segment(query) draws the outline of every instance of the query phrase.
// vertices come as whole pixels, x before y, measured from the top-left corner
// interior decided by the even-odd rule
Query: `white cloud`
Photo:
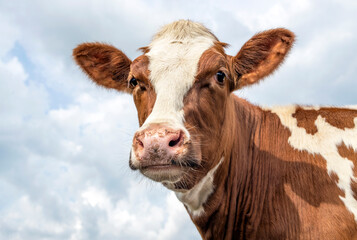
[[[8,111],[1,114],[8,119],[0,124],[2,149],[10,148],[1,152],[1,170],[4,174],[0,178],[0,185],[4,187],[5,207],[1,211],[3,216],[0,225],[0,237],[8,239],[114,239],[160,239],[162,229],[166,229],[166,223],[171,217],[170,211],[175,210],[171,205],[156,204],[148,197],[153,195],[146,185],[134,181],[136,174],[130,174],[128,166],[128,153],[132,136],[137,124],[135,108],[130,96],[117,94],[105,90],[95,96],[84,92],[79,95],[65,108],[50,109],[44,104],[48,102],[46,91],[41,87],[33,87],[32,83],[26,84],[28,76],[18,59],[14,58],[8,62],[0,64],[0,72],[4,76],[1,80],[3,95],[17,89],[16,93],[6,97],[9,101]],[[188,223],[193,229],[186,213],[175,226],[179,227]],[[159,191],[155,198],[165,198],[166,193]],[[183,206],[176,201],[176,206],[184,213]],[[198,234],[191,231],[191,235]],[[11,81],[7,85],[5,81]],[[166,235],[171,233],[166,231]]]

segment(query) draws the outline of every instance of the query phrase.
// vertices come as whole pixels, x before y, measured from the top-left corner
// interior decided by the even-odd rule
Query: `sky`
[[[297,34],[295,46],[280,69],[257,86],[235,92],[239,96],[247,99],[252,103],[265,106],[295,104],[340,106],[357,104],[357,4],[355,0],[244,1],[152,0],[83,0],[43,1],[0,0],[0,239],[52,240],[57,239],[83,240],[106,239],[174,239],[201,239],[184,208],[172,192],[129,169],[128,160],[132,137],[138,126],[136,110],[130,95],[104,89],[93,84],[80,70],[71,57],[72,49],[81,43],[95,41],[109,43],[124,51],[132,60],[141,54],[137,49],[147,45],[156,31],[162,26],[178,19],[189,19],[200,22],[213,31],[221,41],[229,43],[228,54],[235,55],[246,41],[257,32],[276,27],[286,27]]]

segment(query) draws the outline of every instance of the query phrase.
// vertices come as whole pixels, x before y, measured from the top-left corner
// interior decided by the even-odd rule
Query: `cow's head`
[[[259,33],[246,42],[236,56],[230,56],[225,53],[224,48],[226,44],[220,42],[210,31],[200,24],[189,21],[182,20],[163,27],[160,32],[155,35],[148,47],[141,48],[144,54],[132,61],[121,51],[109,45],[97,43],[85,43],[80,45],[75,49],[73,54],[76,61],[88,76],[98,84],[105,87],[132,94],[138,113],[140,127],[134,135],[129,164],[132,169],[139,169],[144,175],[153,180],[161,182],[168,187],[177,191],[192,188],[209,170],[213,168],[224,155],[226,146],[230,143],[232,122],[234,117],[234,104],[232,92],[245,86],[254,84],[274,71],[283,60],[293,43],[294,34],[286,29],[274,29]]]

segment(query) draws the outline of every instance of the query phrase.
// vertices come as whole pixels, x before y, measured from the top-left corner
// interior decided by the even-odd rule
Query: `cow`
[[[83,43],[73,50],[74,60],[97,85],[131,94],[136,105],[140,127],[133,137],[129,163],[131,169],[138,170],[146,177],[160,183],[174,192],[183,204],[203,239],[357,239],[357,180],[357,170],[354,166],[357,162],[357,107],[343,108],[293,105],[282,107],[259,107],[237,96],[232,92],[257,83],[274,72],[286,57],[294,42],[295,36],[290,30],[279,28],[258,33],[245,43],[235,57],[225,54],[226,43],[220,42],[213,33],[201,24],[188,20],[179,20],[163,27],[153,38],[149,45],[141,48],[142,54],[132,61],[121,51],[110,45],[99,43]]]

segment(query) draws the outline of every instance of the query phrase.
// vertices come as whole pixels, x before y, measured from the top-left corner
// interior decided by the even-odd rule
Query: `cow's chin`
[[[140,169],[140,172],[145,176],[154,181],[159,182],[175,183],[181,180],[183,176],[185,171],[184,167],[179,166],[170,164],[162,164],[160,165],[154,165],[145,167]]]
[[[138,168],[143,175],[152,180],[161,183],[166,187],[172,190],[183,190],[191,187],[192,183],[195,178],[195,174],[200,167],[200,160],[198,159],[185,156],[179,160],[177,159],[169,161],[163,161],[163,159],[157,160],[157,159],[149,163],[144,161]]]
[[[180,159],[168,159],[166,160],[162,159],[158,160],[144,161],[138,168],[143,175],[155,181],[160,182],[175,183],[181,180],[186,176],[193,170],[199,167],[200,160],[190,158],[188,159],[184,157]]]

